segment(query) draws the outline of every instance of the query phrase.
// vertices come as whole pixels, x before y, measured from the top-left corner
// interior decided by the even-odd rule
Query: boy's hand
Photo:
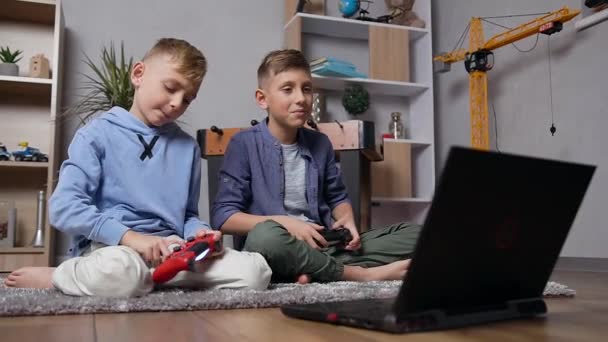
[[[358,250],[361,246],[360,241],[360,237],[356,227],[352,219],[348,216],[343,218],[336,221],[331,229],[338,229],[342,227],[348,229],[352,237],[352,239],[349,243],[345,248],[347,250]]]
[[[204,237],[208,235],[213,235],[215,241],[221,241],[222,239],[222,233],[223,232],[214,230],[206,229],[200,229],[196,234],[196,238],[200,238]],[[223,247],[221,250],[217,251],[210,255],[210,257],[215,257],[221,255],[224,251]]]
[[[168,247],[171,244],[176,242],[175,240],[162,237],[145,235],[129,230],[124,234],[119,243],[121,245],[127,246],[138,252],[147,263],[153,267],[157,266],[171,254]]]
[[[221,240],[222,238],[222,232],[217,230],[203,229],[205,228],[198,230],[196,233],[196,238],[200,238],[204,237],[208,235],[214,235],[214,239],[217,241]]]
[[[308,243],[311,247],[315,249],[319,249],[328,245],[327,241],[323,238],[319,232],[324,229],[324,227],[310,222],[306,222],[287,216],[281,217],[281,218],[279,223],[283,225],[288,232],[297,239]]]

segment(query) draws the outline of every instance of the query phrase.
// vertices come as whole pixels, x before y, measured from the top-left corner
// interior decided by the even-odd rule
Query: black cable
[[[511,43],[511,46],[512,44],[514,48],[520,52],[525,53],[530,52],[535,49],[538,43],[539,37],[539,33],[537,33],[536,38],[536,40],[532,48],[531,48],[527,50],[523,50],[519,48],[514,44],[516,43]],[[482,19],[483,21],[493,25],[495,25],[502,28],[509,29],[511,30],[512,28],[496,23],[493,22],[488,20]]]
[[[548,61],[549,79],[550,99],[551,121],[551,126],[550,131],[553,136],[556,130],[554,123],[554,113],[553,104],[552,77],[551,58],[550,37],[551,37],[549,34],[547,43],[548,49],[547,48],[548,54]]]
[[[530,52],[536,48],[539,40],[539,33],[537,33],[536,36],[536,40],[534,44],[531,48],[527,50],[523,50],[519,48],[513,42],[511,45],[520,52],[525,53]]]
[[[469,23],[465,28],[452,51],[454,51],[458,48],[460,48],[459,45],[461,46],[463,44],[465,35],[469,31],[470,27],[470,21]]]
[[[494,117],[495,136],[495,142],[496,150],[499,152],[501,152],[499,148],[499,143],[497,124],[498,126],[496,112],[494,107],[494,103],[492,103],[492,109]]]
[[[542,13],[523,14],[515,15],[497,16],[486,17],[482,17],[481,19],[485,19],[502,18],[519,17],[528,16],[537,16],[543,14],[548,14],[552,12],[544,12]]]
[[[483,18],[481,18],[482,21],[498,26],[502,28],[508,29],[510,30],[513,28],[499,24],[485,19]]]
[[[470,23],[469,23],[466,28],[465,35],[461,41],[458,47],[458,49],[461,49],[465,41],[464,37],[469,34],[470,30]]]
[[[542,13],[527,14],[515,15],[500,16],[486,17],[480,17],[481,20],[490,24],[506,29],[512,30],[513,28],[490,21],[486,19],[503,18],[508,18],[528,16],[537,16],[543,14],[548,14],[551,12],[546,12]],[[549,81],[552,125],[551,130],[552,134],[555,132],[553,107],[551,67],[550,46],[548,42],[549,60]],[[494,117],[495,139],[495,144],[497,152],[501,152],[499,148],[498,126],[496,113],[493,102],[492,105],[492,109]],[[464,38],[470,27],[470,22],[461,35],[452,51],[460,48],[464,42]],[[529,52],[535,49],[537,46],[540,34],[537,32],[535,44],[529,50],[523,50],[519,48],[513,42],[511,45],[520,52],[525,53]]]
[[[480,19],[491,24],[507,29],[512,29],[512,28],[492,22],[485,19],[502,18],[510,18],[514,17],[531,16],[537,16],[543,14],[548,14],[551,12],[544,12],[544,13],[522,14],[518,15],[496,16],[484,17],[480,17]],[[461,35],[461,36],[457,42],[454,49],[452,51],[456,50],[456,48],[460,48],[458,44],[462,45],[464,41],[463,39],[470,28],[470,21],[469,23]]]

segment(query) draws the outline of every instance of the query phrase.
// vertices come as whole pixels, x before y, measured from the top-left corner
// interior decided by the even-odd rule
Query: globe
[[[343,16],[347,18],[351,17],[357,13],[357,12],[360,8],[360,0],[340,0],[339,3],[339,10],[343,15]]]

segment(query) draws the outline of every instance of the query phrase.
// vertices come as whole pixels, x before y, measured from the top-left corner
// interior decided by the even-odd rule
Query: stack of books
[[[337,59],[332,57],[322,57],[314,60],[310,62],[311,72],[317,75],[332,77],[346,77],[367,78],[367,75],[364,74],[357,71],[355,65],[350,62],[342,60]]]

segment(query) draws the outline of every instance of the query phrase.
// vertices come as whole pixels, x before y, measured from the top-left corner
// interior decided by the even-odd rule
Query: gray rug
[[[386,298],[396,296],[402,281],[354,282],[339,282],[323,284],[274,284],[266,291],[240,290],[202,290],[198,291],[184,290],[171,290],[157,291],[141,298],[118,298],[74,297],[65,295],[55,290],[47,289],[22,289],[6,288],[0,278],[0,316],[57,315],[68,314],[115,313],[152,311],[176,311],[222,309],[254,308],[277,307],[283,304],[307,303],[373,298]],[[557,283],[549,282],[545,290],[545,296],[574,296],[575,291]]]

